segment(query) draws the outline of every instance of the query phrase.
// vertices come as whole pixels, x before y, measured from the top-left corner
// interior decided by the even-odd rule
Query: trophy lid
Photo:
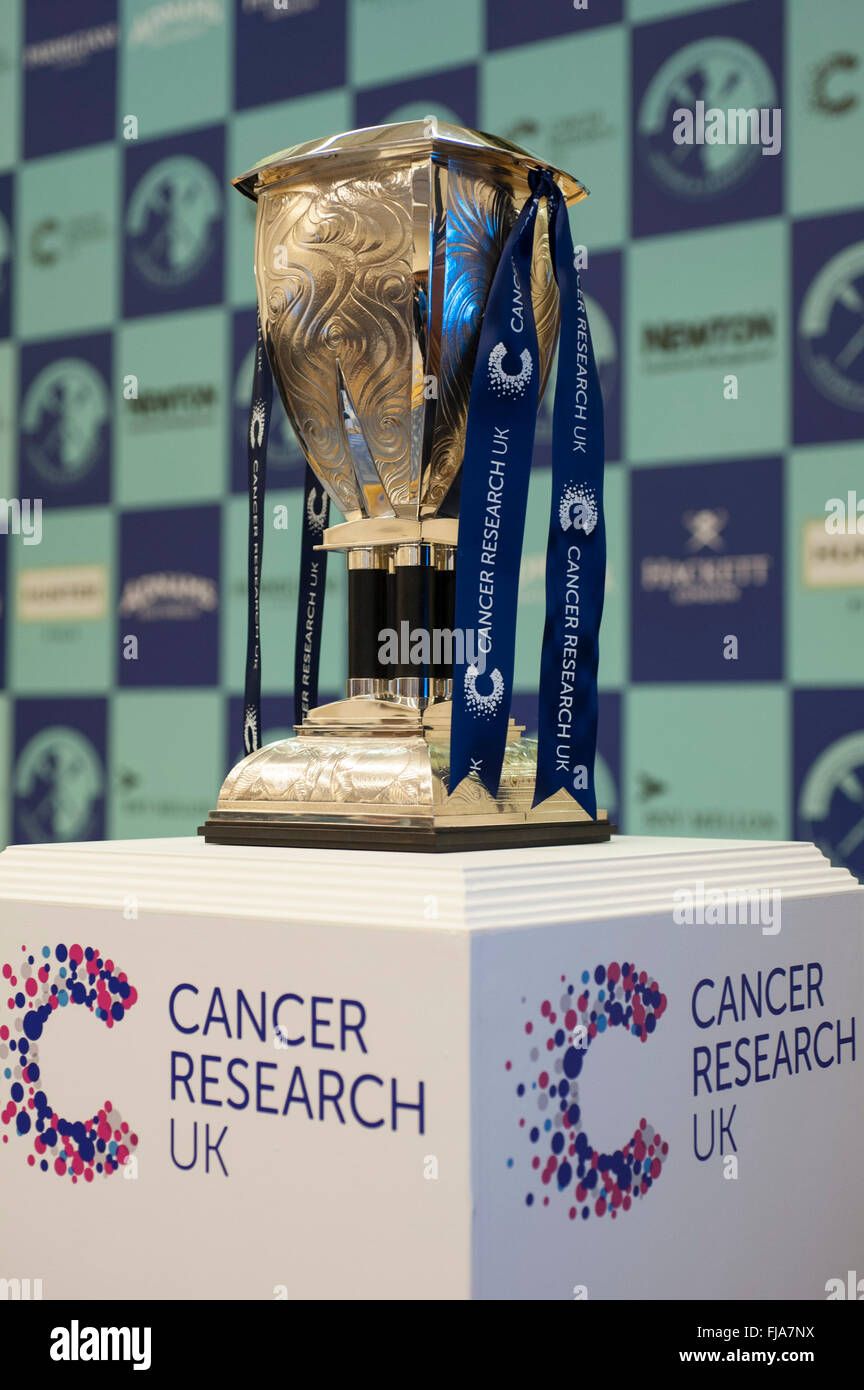
[[[386,159],[398,155],[470,160],[473,156],[488,164],[519,169],[525,173],[539,166],[550,170],[570,207],[585,198],[589,191],[582,183],[567,173],[553,168],[537,156],[506,140],[429,117],[425,119],[362,128],[286,148],[256,163],[251,170],[232,180],[233,185],[254,202],[266,188],[325,160],[341,161]]]

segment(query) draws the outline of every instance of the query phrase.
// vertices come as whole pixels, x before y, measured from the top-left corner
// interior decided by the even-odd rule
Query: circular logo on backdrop
[[[215,252],[218,239],[217,223],[222,207],[221,193],[215,176],[206,164],[192,156],[173,156],[157,163],[141,179],[131,197],[126,218],[127,233],[132,240],[131,258],[144,279],[161,287],[178,287],[194,278]]]
[[[722,195],[746,178],[762,160],[762,147],[759,143],[676,144],[673,139],[673,116],[678,109],[695,110],[697,101],[704,102],[705,109],[718,108],[726,114],[730,109],[773,109],[777,103],[777,88],[769,67],[752,47],[736,39],[715,37],[694,42],[677,51],[657,70],[644,95],[638,115],[638,134],[641,157],[659,183],[684,200],[705,200]]]
[[[837,404],[853,410],[864,411],[864,242],[859,242],[838,253],[825,264],[809,285],[800,309],[798,331],[802,361],[809,376],[821,393]]]
[[[812,839],[833,863],[843,865],[858,877],[864,877],[864,730],[843,736],[824,750],[811,766],[804,780],[799,797],[798,812],[803,838]]]
[[[109,394],[103,375],[88,361],[76,358],[64,358],[51,364],[39,373],[27,391],[22,407],[22,435],[27,462],[42,476],[53,483],[74,483],[91,471],[101,452],[109,418]]]
[[[104,790],[104,773],[101,759],[91,742],[79,730],[56,726],[42,730],[24,746],[16,764],[14,783],[17,817],[30,843],[40,843],[86,839],[96,828],[98,802]]]

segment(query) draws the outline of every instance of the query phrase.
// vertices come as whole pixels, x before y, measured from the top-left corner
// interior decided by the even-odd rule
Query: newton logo
[[[667,1006],[667,998],[648,974],[632,964],[613,962],[582,973],[579,988],[561,975],[561,995],[557,1008],[549,998],[541,1003],[538,1020],[527,1019],[524,1028],[530,1047],[527,1066],[514,1088],[522,1110],[518,1127],[529,1146],[531,1181],[524,1200],[529,1207],[541,1196],[543,1206],[550,1206],[550,1192],[569,1203],[569,1219],[609,1216],[613,1219],[647,1194],[661,1175],[669,1145],[643,1117],[626,1142],[611,1152],[598,1151],[588,1138],[579,1099],[579,1080],[587,1055],[606,1031],[619,1026],[643,1043],[651,1037]],[[514,1070],[512,1061],[505,1062],[507,1072]],[[513,1157],[507,1159],[508,1168],[515,1169]]]
[[[110,1101],[86,1119],[67,1119],[53,1109],[43,1088],[38,1046],[45,1029],[66,1007],[83,1007],[109,1029],[122,1023],[137,1000],[137,992],[111,959],[104,959],[97,948],[60,944],[53,949],[46,944],[31,955],[24,945],[20,959],[2,965],[2,982],[8,992],[9,1023],[0,1026],[0,1064],[8,1090],[8,1101],[0,1113],[0,1122],[14,1135],[27,1139],[33,1150],[26,1155],[28,1164],[61,1176],[92,1183],[95,1176],[108,1177],[127,1162],[139,1139]],[[10,1134],[3,1132],[2,1143],[8,1143]]]
[[[130,200],[127,216],[127,231],[132,240],[131,257],[142,277],[151,284],[171,288],[185,284],[200,272],[218,248],[218,222],[222,208],[221,194],[215,176],[206,164],[192,156],[174,156],[158,162],[141,178]]]

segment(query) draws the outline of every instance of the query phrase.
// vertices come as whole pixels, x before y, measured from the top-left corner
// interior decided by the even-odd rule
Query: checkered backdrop
[[[864,874],[864,187],[864,9],[855,0],[745,0],[720,6],[681,0],[191,0],[0,0],[0,495],[22,501],[21,533],[0,538],[0,786],[0,842],[193,834],[239,750],[245,633],[245,424],[254,328],[253,209],[227,182],[270,151],[347,128],[432,114],[509,137],[585,180],[593,196],[571,214],[575,240],[589,249],[584,279],[607,407],[609,572],[601,646],[600,799],[629,833],[814,839],[835,859]],[[267,533],[263,610],[266,737],[284,734],[289,720],[299,529],[300,453],[278,405],[271,454],[272,501],[293,512],[291,529]],[[535,724],[551,416],[541,412],[523,565],[515,715]],[[741,144],[675,144],[672,112],[701,100],[708,106],[780,110],[782,152]],[[338,693],[344,673],[344,575],[331,564],[322,690]],[[43,499],[41,544],[27,543],[27,499]]]

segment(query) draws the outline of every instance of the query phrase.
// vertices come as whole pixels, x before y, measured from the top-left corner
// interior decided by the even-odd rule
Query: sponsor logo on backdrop
[[[815,275],[804,295],[799,314],[798,331],[801,358],[808,376],[823,396],[846,409],[864,412],[864,240],[847,247],[832,257]]]
[[[167,386],[140,389],[137,397],[124,401],[133,431],[140,432],[191,427],[208,424],[212,420],[214,411],[219,405],[219,391],[214,383],[213,382],[173,383]]]
[[[304,14],[317,10],[319,6],[320,0],[241,0],[241,8],[243,13],[260,15],[267,19],[289,18],[295,15]]]
[[[224,0],[158,0],[149,9],[133,16],[125,42],[129,49],[145,47],[160,48],[198,38],[206,28],[220,27],[225,21]]]
[[[543,149],[551,163],[567,166],[571,147],[603,142],[619,135],[620,127],[609,119],[609,113],[600,107],[572,112],[541,123],[531,116],[519,118],[502,132],[504,138],[530,149]]]
[[[111,234],[111,222],[101,213],[97,211],[64,219],[53,215],[43,218],[31,228],[27,244],[28,253],[33,263],[41,267],[54,266],[60,261],[73,260],[80,251],[86,251],[94,243],[108,240]]]
[[[57,36],[25,45],[23,59],[25,69],[32,71],[42,69],[68,70],[85,65],[92,56],[112,51],[117,48],[119,32],[117,24],[103,24]]]
[[[83,1009],[110,1030],[122,1023],[139,998],[125,973],[95,947],[61,943],[53,947],[45,944],[29,953],[26,944],[14,959],[3,964],[1,976],[8,1006],[0,1032],[0,1051],[9,1098],[0,1117],[10,1133],[28,1141],[27,1165],[85,1185],[110,1176],[128,1163],[139,1140],[112,1101],[84,1119],[69,1119],[53,1109],[46,1093],[50,1081],[43,1073],[40,1051],[41,1038],[47,1026],[59,1031],[66,1010]]]
[[[727,314],[718,313],[705,318],[665,320],[642,324],[639,341],[642,367],[645,371],[660,372],[749,363],[765,360],[775,355],[777,348],[777,325],[775,311],[766,309]]]
[[[860,877],[864,876],[864,729],[841,736],[824,748],[809,766],[800,789],[797,810],[802,838],[813,840],[834,863],[846,866]]]
[[[88,564],[45,567],[22,570],[18,572],[16,615],[20,622],[62,623],[103,619],[108,613],[108,567],[104,564]]]
[[[510,1059],[505,1062],[519,1106],[518,1141],[524,1152],[517,1166],[513,1157],[507,1157],[507,1167],[528,1178],[524,1200],[526,1206],[555,1204],[567,1211],[570,1220],[609,1216],[611,1220],[630,1210],[634,1202],[645,1197],[662,1174],[670,1146],[644,1117],[621,1145],[604,1153],[592,1145],[585,1128],[592,1118],[583,1114],[578,1083],[590,1051],[605,1034],[619,1027],[643,1044],[650,1039],[667,1008],[667,999],[654,979],[629,962],[612,962],[582,972],[578,983],[569,983],[563,974],[555,991],[557,1001],[547,997],[524,1025],[528,1055],[517,1074]]]
[[[640,565],[641,587],[644,592],[664,592],[673,605],[705,605],[739,602],[747,589],[763,587],[768,584],[775,558],[770,552],[729,555],[723,533],[730,519],[730,513],[723,509],[704,509],[682,513],[682,551],[680,555],[643,557]]]
[[[172,288],[183,285],[195,277],[215,254],[219,243],[222,197],[215,175],[203,161],[188,155],[174,155],[158,162],[143,175],[130,198],[126,221],[131,257],[141,276],[150,283],[161,288]]]
[[[17,824],[22,828],[30,843],[85,840],[92,837],[100,825],[100,803],[104,789],[104,773],[102,760],[93,744],[80,730],[71,727],[53,726],[42,730],[28,741],[18,757],[13,777]]]
[[[27,391],[23,400],[21,427],[23,448],[27,463],[45,479],[55,484],[74,484],[91,472],[103,452],[110,413],[110,403],[107,385],[101,372],[84,358],[66,357],[52,363],[39,372]]]
[[[644,163],[660,186],[685,201],[705,201],[725,194],[746,180],[760,164],[763,150],[761,143],[739,142],[676,144],[673,135],[675,113],[685,107],[696,115],[699,101],[706,107],[739,113],[776,109],[778,93],[773,74],[761,55],[751,46],[735,38],[716,36],[685,45],[663,63],[648,84],[638,114],[638,147]]]
[[[860,58],[858,54],[850,51],[836,51],[814,65],[810,73],[809,102],[810,109],[831,118],[842,117],[857,109],[861,100],[859,89],[861,85],[859,74]]]
[[[678,798],[671,784],[653,770],[637,772],[635,799],[643,809],[640,820],[645,832],[661,835],[727,836],[731,838],[776,838],[780,832],[780,822],[777,815],[769,809],[753,809],[735,810],[707,805],[692,807],[669,804],[668,797],[674,796],[677,804]]]
[[[864,534],[843,531],[830,534],[826,532],[825,518],[804,523],[802,536],[803,578],[805,588],[814,589],[864,587]]]
[[[218,587],[215,580],[203,575],[173,572],[158,572],[136,576],[125,582],[119,605],[119,615],[147,621],[193,620],[216,611],[218,607]]]

